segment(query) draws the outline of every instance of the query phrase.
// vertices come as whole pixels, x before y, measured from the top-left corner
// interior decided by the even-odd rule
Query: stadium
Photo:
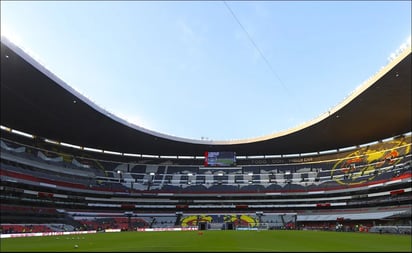
[[[1,251],[63,251],[78,250],[101,251],[95,244],[83,242],[91,236],[116,235],[116,242],[102,251],[285,251],[282,247],[272,246],[270,238],[266,246],[258,241],[266,235],[293,236],[290,232],[318,234],[337,237],[352,234],[363,236],[377,235],[378,240],[388,243],[385,238],[396,239],[388,248],[363,248],[359,245],[349,251],[411,251],[411,215],[411,46],[403,48],[395,58],[336,107],[303,126],[284,132],[259,138],[233,141],[192,140],[163,134],[134,125],[106,111],[72,88],[36,61],[30,55],[6,38],[1,37]],[[180,240],[177,236],[189,238],[198,245],[185,248],[156,247],[156,240],[144,248],[124,247],[137,239],[132,236],[145,236],[140,243],[156,233],[170,236],[168,243]],[[55,238],[47,243],[31,243],[30,247],[36,244],[39,248],[26,248],[19,240]],[[291,248],[291,251],[345,251],[345,248],[307,248]],[[246,235],[260,243],[254,248],[241,248]],[[208,237],[213,238],[215,248],[207,248],[209,243],[198,241]],[[220,239],[223,246],[215,246]],[[11,246],[12,241],[21,243]]]

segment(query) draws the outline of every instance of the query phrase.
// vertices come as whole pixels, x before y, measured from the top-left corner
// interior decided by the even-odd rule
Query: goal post
[[[260,223],[255,226],[257,229],[258,230],[269,230],[269,224],[267,223]]]

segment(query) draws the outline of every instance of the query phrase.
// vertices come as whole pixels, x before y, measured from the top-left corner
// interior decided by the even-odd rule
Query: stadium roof
[[[123,153],[171,156],[202,156],[205,151],[233,151],[241,156],[298,154],[332,150],[355,146],[389,138],[411,132],[411,49],[404,50],[391,62],[358,88],[336,107],[315,119],[300,126],[286,131],[258,138],[228,141],[194,140],[167,135],[137,126],[122,119],[101,108],[69,86],[26,53],[3,36],[1,42],[1,125],[13,129],[29,133],[39,137],[86,147]]]

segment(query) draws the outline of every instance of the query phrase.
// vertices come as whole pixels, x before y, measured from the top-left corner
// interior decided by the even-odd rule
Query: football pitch
[[[38,237],[1,238],[1,252],[132,252],[412,252],[412,240],[410,235],[402,235],[346,232],[275,230],[253,231],[208,231],[186,231],[136,232],[102,233],[67,236],[66,235]]]

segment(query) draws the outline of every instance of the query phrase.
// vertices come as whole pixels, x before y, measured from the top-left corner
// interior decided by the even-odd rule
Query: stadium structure
[[[207,229],[311,229],[370,232],[411,233],[411,224],[411,46],[404,47],[388,64],[355,90],[338,105],[310,122],[283,132],[252,139],[221,141],[187,139],[160,133],[132,124],[103,109],[65,83],[7,38],[1,37],[1,223],[2,235],[29,232],[132,230]]]

